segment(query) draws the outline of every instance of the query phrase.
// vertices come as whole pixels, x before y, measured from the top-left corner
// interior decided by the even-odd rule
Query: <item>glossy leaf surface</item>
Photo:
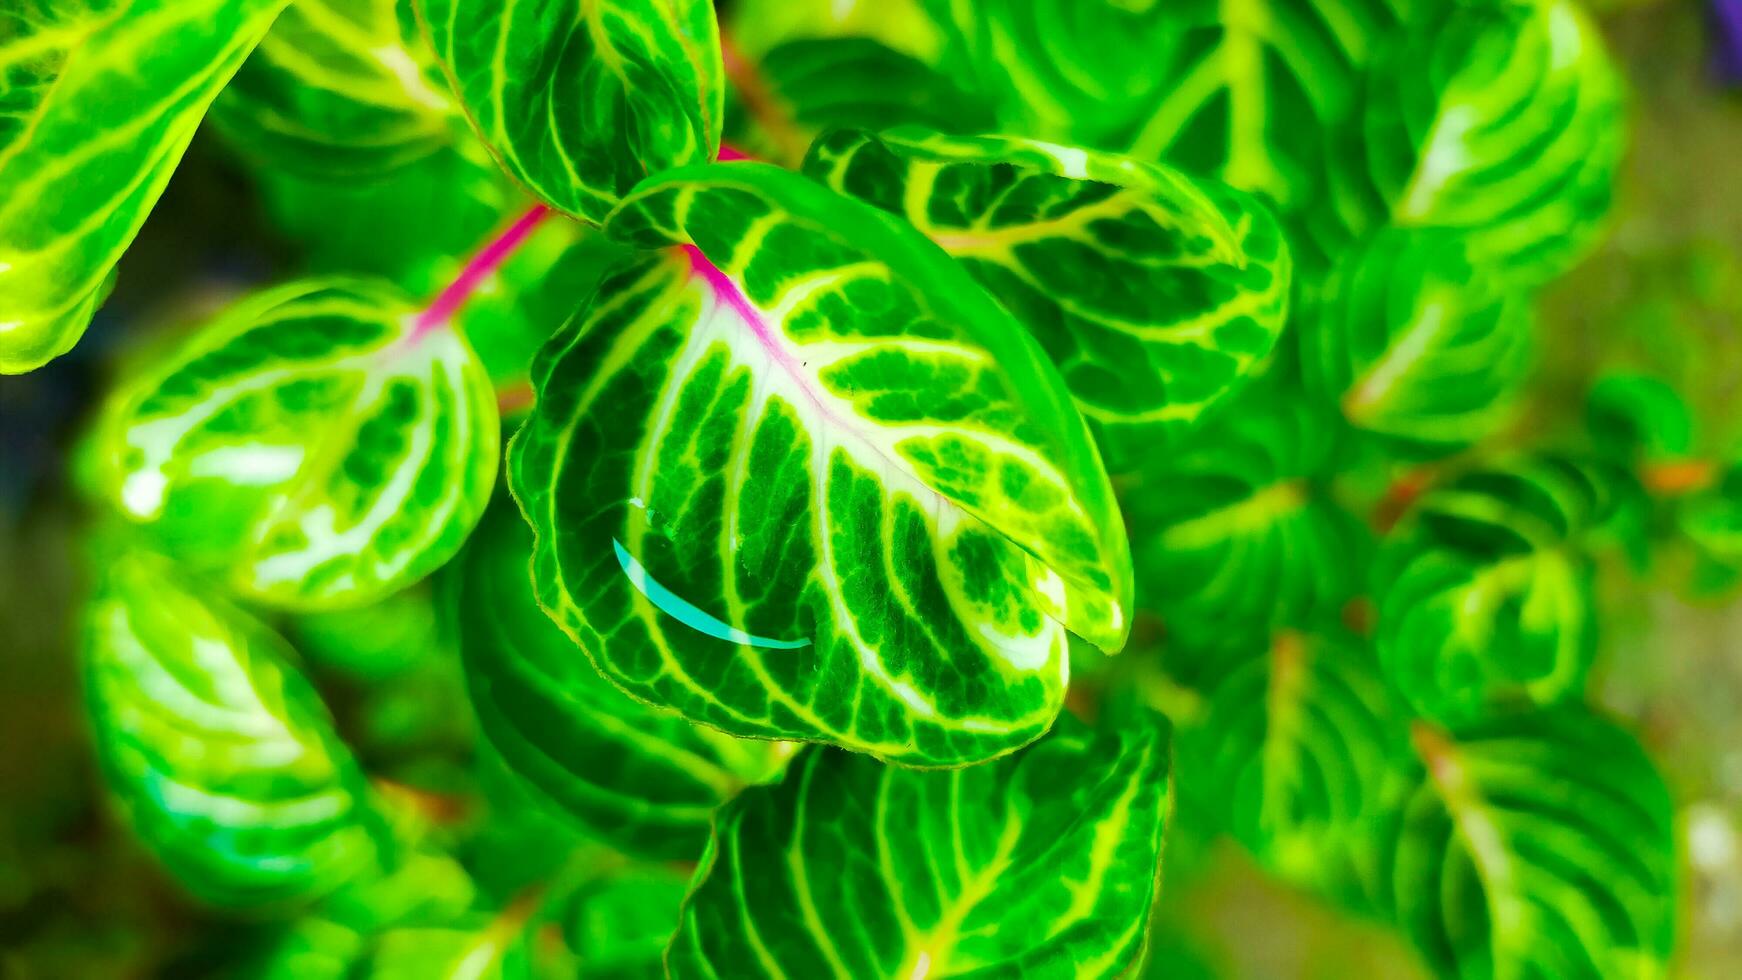
[[[146,220],[209,105],[289,0],[10,0],[0,12],[0,254],[0,375],[28,372],[73,347],[103,299],[115,266]]]
[[[1065,715],[1051,735],[1008,760],[945,772],[923,772],[881,765],[870,758],[816,746],[804,752],[780,785],[748,791],[723,812],[665,960],[670,977],[799,977],[1120,976],[1135,963],[1147,922],[1169,801],[1168,746],[1159,717],[1124,731],[1094,731]]]
[[[1038,737],[1059,709],[1066,677],[1066,627],[1108,650],[1120,647],[1129,626],[1129,562],[1108,481],[1060,379],[1027,335],[940,250],[880,212],[764,164],[734,163],[674,172],[642,186],[606,229],[621,240],[660,251],[605,281],[587,311],[547,346],[534,370],[539,406],[511,449],[511,486],[539,537],[534,571],[542,602],[612,680],[636,696],[737,735],[831,741],[892,760],[937,766],[989,759]]]
[[[590,833],[625,851],[652,859],[690,860],[701,852],[714,810],[748,784],[777,776],[794,747],[787,743],[737,739],[635,701],[602,677],[581,649],[538,608],[531,579],[532,535],[510,505],[489,514],[463,556],[456,604],[473,703],[486,734],[508,765]]]
[[[307,901],[331,892],[375,863],[382,824],[369,808],[362,773],[337,735],[316,692],[291,664],[287,644],[246,614],[205,597],[205,585],[185,579],[166,561],[134,552],[111,561],[85,616],[85,674],[97,745],[111,789],[119,799],[137,833],[184,886],[215,904],[246,906]]]
[[[1207,408],[1236,387],[1277,342],[1286,318],[1291,265],[1281,231],[1265,209],[1243,193],[1166,168],[1073,148],[1002,137],[954,138],[905,129],[876,136],[848,131],[826,136],[813,148],[804,168],[810,175],[905,219],[956,258],[1034,334],[1057,364],[1084,416],[1099,426],[1103,450],[1117,466],[1194,423]]]
[[[506,5],[485,0],[417,0],[421,18],[456,91],[482,136],[508,171],[549,205],[597,224],[640,179],[672,167],[709,161],[717,152],[723,116],[723,72],[712,0],[546,0]]]
[[[110,426],[111,499],[130,520],[149,526],[178,559],[219,574],[232,589],[265,602],[298,608],[360,605],[419,579],[455,554],[490,497],[500,439],[494,396],[482,367],[453,331],[420,320],[404,295],[382,283],[333,279],[289,284],[245,299],[117,396]]]
[[[1596,649],[1590,562],[1582,547],[1608,516],[1613,502],[1597,473],[1571,460],[1546,455],[1518,460],[1505,467],[1473,472],[1429,493],[1394,540],[1388,542],[1375,571],[1375,595],[1379,604],[1378,648],[1383,665],[1402,694],[1425,716],[1454,720],[1470,718],[1519,702],[1545,704],[1580,695]]]
[[[1526,297],[1505,287],[1489,268],[1473,264],[1464,241],[1448,232],[1384,232],[1360,249],[1342,258],[1301,330],[1303,372],[1309,388],[1326,403],[1339,405],[1345,418],[1354,426],[1428,453],[1441,453],[1484,438],[1500,425],[1527,373],[1532,339],[1532,321]]]
[[[395,0],[298,0],[284,12],[214,106],[214,119],[234,142],[269,166],[328,179],[379,177],[435,152],[452,141],[458,111],[406,7]]]
[[[1666,977],[1675,928],[1676,878],[1671,802],[1664,783],[1631,736],[1584,709],[1564,709],[1490,723],[1450,737],[1419,727],[1414,740],[1427,772],[1405,806],[1390,877],[1395,891],[1395,917],[1440,975],[1462,978],[1554,977],[1569,980]]]

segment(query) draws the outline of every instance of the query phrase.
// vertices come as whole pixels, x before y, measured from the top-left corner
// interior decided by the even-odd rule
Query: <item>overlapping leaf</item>
[[[485,0],[418,0],[418,10],[455,91],[484,138],[509,172],[550,205],[597,224],[640,179],[672,167],[711,160],[717,152],[723,117],[723,70],[712,0],[552,0],[506,5]]]
[[[902,762],[940,766],[994,758],[1039,736],[1060,708],[1067,670],[1066,627],[1109,651],[1124,643],[1130,606],[1127,546],[1105,474],[1061,381],[1033,340],[943,252],[886,215],[770,166],[736,163],[673,172],[646,184],[610,220],[609,233],[656,252],[604,282],[586,312],[548,346],[535,370],[539,406],[511,448],[511,484],[539,538],[534,570],[541,601],[609,677],[635,696],[737,735],[826,740]]]
[[[1370,652],[1356,637],[1332,629],[1307,634],[1285,631],[1252,641],[1183,643],[1168,651],[1170,672],[1201,700],[1199,711],[1179,728],[1177,770],[1182,803],[1202,811],[1277,874],[1362,907],[1379,898],[1369,893],[1386,810],[1395,804],[1393,778],[1405,741],[1401,715]]]
[[[229,137],[268,166],[328,179],[380,177],[440,149],[451,141],[458,111],[405,5],[392,0],[296,0],[278,20],[214,106],[214,117]]]
[[[1471,245],[1473,254],[1511,281],[1535,285],[1561,273],[1588,250],[1605,223],[1626,142],[1620,82],[1604,51],[1600,35],[1577,0],[1526,0],[1519,2],[1438,5],[1432,14],[1415,18],[1408,37],[1377,60],[1368,76],[1360,139],[1353,146],[1365,155],[1363,174],[1378,204],[1368,204],[1367,225],[1455,228]]]
[[[1393,862],[1387,871],[1398,922],[1441,976],[1470,980],[1529,977],[1583,980],[1666,977],[1674,937],[1677,887],[1671,801],[1661,778],[1631,736],[1584,709],[1570,708],[1500,720],[1448,736],[1419,726],[1414,740],[1427,770],[1402,811]]]
[[[1402,694],[1425,716],[1453,720],[1472,718],[1516,702],[1548,704],[1580,694],[1595,653],[1590,560],[1584,548],[1609,517],[1615,499],[1597,467],[1554,456],[1526,457],[1503,467],[1470,473],[1424,496],[1411,520],[1386,547],[1376,568],[1375,594],[1379,604],[1378,648],[1383,665]]]
[[[129,520],[149,526],[178,558],[217,573],[235,590],[267,602],[302,608],[363,604],[418,579],[452,556],[480,515],[493,485],[500,436],[493,394],[481,365],[452,330],[415,312],[404,295],[382,283],[337,279],[301,282],[269,290],[243,301],[117,395],[107,429],[112,501]]]
[[[1009,759],[947,772],[924,772],[886,766],[868,758],[822,747],[806,749],[780,785],[748,791],[724,810],[665,959],[673,980],[712,976],[818,978],[1000,976],[1121,977],[1135,965],[1147,924],[1170,795],[1165,722],[1096,732],[1065,715],[1050,736]]]
[[[1154,460],[1123,495],[1132,535],[1140,607],[1159,613],[1172,629],[1217,636],[1232,627],[1246,633],[1273,624],[1297,626],[1337,616],[1341,605],[1361,588],[1370,543],[1368,531],[1330,497],[1328,479],[1337,457],[1336,421],[1317,410],[1294,387],[1266,380],[1232,401],[1222,414],[1171,452]]]
[[[0,12],[0,222],[0,374],[30,371],[71,348],[88,325],[116,265],[157,200],[207,108],[289,0],[10,0]]]
[[[204,585],[186,580],[165,560],[129,553],[110,563],[85,616],[85,671],[95,739],[110,784],[139,835],[187,888],[215,903],[246,906],[311,900],[331,892],[378,862],[384,825],[370,808],[361,772],[331,725],[317,694],[290,664],[285,643],[247,615],[206,597]]]
[[[1526,376],[1532,344],[1532,321],[1526,297],[1506,287],[1489,268],[1472,263],[1465,240],[1449,232],[1387,231],[1341,260],[1301,328],[1303,373],[1310,390],[1328,404],[1337,404],[1351,425],[1391,439],[1398,448],[1425,453],[1442,453],[1484,438],[1502,423]]]
[[[532,539],[521,518],[508,507],[495,509],[478,530],[462,561],[461,580],[455,597],[472,698],[485,732],[507,763],[590,833],[628,852],[656,859],[689,860],[701,853],[714,809],[746,785],[776,776],[792,751],[788,743],[736,739],[634,701],[600,675],[586,656],[537,606],[530,576]]]
[[[1057,364],[1084,415],[1097,425],[1104,453],[1118,470],[1193,424],[1205,410],[1236,387],[1273,348],[1285,322],[1291,265],[1280,230],[1265,209],[1245,194],[1156,165],[1032,141],[997,137],[951,138],[907,129],[875,136],[851,132],[831,133],[812,148],[805,172],[905,219],[956,258],[1034,334]]]

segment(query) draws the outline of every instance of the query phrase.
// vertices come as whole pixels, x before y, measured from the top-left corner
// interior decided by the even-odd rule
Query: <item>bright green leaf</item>
[[[1518,703],[1548,704],[1580,695],[1596,651],[1591,564],[1582,548],[1611,515],[1614,499],[1596,470],[1556,456],[1541,456],[1465,475],[1425,495],[1408,521],[1386,545],[1375,570],[1374,592],[1379,605],[1378,648],[1382,664],[1400,692],[1424,715],[1454,722]]]
[[[207,900],[224,905],[251,906],[307,901],[329,893],[377,865],[385,826],[370,808],[362,773],[337,735],[317,694],[289,662],[292,654],[284,642],[246,614],[206,597],[203,584],[187,580],[167,561],[131,552],[109,562],[85,618],[85,674],[96,743],[110,785],[139,835],[183,885]]]
[[[1087,430],[1042,351],[953,261],[907,226],[798,176],[759,164],[733,163],[673,172],[648,183],[614,215],[606,231],[634,245],[662,249],[606,280],[585,312],[551,342],[534,368],[539,405],[511,448],[511,486],[539,537],[534,569],[541,601],[604,672],[633,695],[737,735],[829,741],[909,764],[942,765],[990,759],[1040,736],[1061,706],[1066,677],[1066,627],[1107,650],[1119,649],[1129,628],[1130,578],[1123,528]]]
[[[0,13],[0,305],[0,375],[30,371],[71,348],[85,330],[117,263],[158,199],[208,106],[289,0],[9,0]]]
[[[1674,389],[1661,379],[1645,374],[1618,372],[1605,375],[1594,384],[1587,396],[1585,408],[1586,426],[1598,448],[1620,461],[1628,464],[1641,460],[1660,460],[1686,456],[1694,447],[1694,421],[1690,407]]]
[[[1418,725],[1415,741],[1427,772],[1403,808],[1395,857],[1388,874],[1397,920],[1440,975],[1465,980],[1537,977],[1565,980],[1666,977],[1675,932],[1676,858],[1670,794],[1633,737],[1582,707],[1510,718],[1448,736]]]
[[[819,746],[806,750],[780,785],[748,791],[723,811],[666,959],[669,977],[814,978],[1004,976],[1121,977],[1134,967],[1146,931],[1170,797],[1169,750],[1159,717],[1122,731],[1093,731],[1067,714],[1047,738],[1003,761],[941,773],[884,766],[869,758]]]
[[[354,179],[381,176],[433,153],[452,142],[458,111],[406,7],[395,0],[296,0],[278,20],[214,106],[213,117],[230,139],[268,166],[317,177]]]
[[[712,160],[717,152],[723,117],[723,70],[712,0],[554,0],[506,5],[488,0],[417,0],[421,17],[458,97],[505,168],[549,205],[597,224],[640,179],[673,167]]]
[[[737,739],[632,700],[598,673],[587,657],[537,606],[531,580],[532,535],[511,507],[497,507],[485,519],[462,558],[456,603],[473,702],[485,734],[508,765],[590,833],[628,852],[652,859],[689,860],[701,853],[714,810],[747,784],[777,776],[793,748],[789,743]]]
[[[1264,208],[1245,194],[1156,165],[1071,148],[1004,137],[955,138],[899,129],[879,136],[849,132],[830,134],[813,147],[805,168],[808,174],[905,219],[956,258],[1035,335],[1059,367],[1083,415],[1098,426],[1104,454],[1120,469],[1198,420],[1205,410],[1240,384],[1274,346],[1285,324],[1291,265],[1280,230]]]
[[[1527,298],[1503,285],[1490,269],[1473,263],[1462,239],[1447,232],[1384,232],[1340,262],[1301,327],[1303,372],[1310,390],[1327,404],[1338,405],[1352,426],[1390,439],[1401,449],[1440,454],[1483,439],[1501,426],[1528,371],[1533,325]]]
[[[382,283],[336,279],[302,282],[265,291],[241,302],[116,396],[110,426],[111,500],[129,520],[148,526],[177,558],[214,573],[239,594],[297,609],[365,604],[420,578],[452,557],[481,513],[493,486],[500,435],[493,392],[479,362],[449,328],[420,317],[404,295]]]

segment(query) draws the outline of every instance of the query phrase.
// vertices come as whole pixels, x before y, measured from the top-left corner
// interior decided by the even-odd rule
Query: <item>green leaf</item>
[[[564,936],[589,980],[665,980],[663,960],[664,949],[679,921],[681,904],[687,890],[689,876],[668,868],[636,867],[586,887],[577,894],[564,918]]]
[[[1274,346],[1286,321],[1291,265],[1280,230],[1265,209],[1245,194],[1162,167],[1104,154],[1007,137],[949,137],[904,129],[876,136],[846,131],[825,136],[811,150],[805,173],[907,220],[966,266],[978,281],[1033,332],[1062,372],[1081,412],[1099,428],[1103,451],[1119,470],[1197,421],[1204,411],[1242,383]]]
[[[1707,559],[1734,570],[1742,567],[1742,460],[1738,460],[1721,469],[1711,486],[1687,499],[1678,512],[1677,519],[1680,528],[1703,553]]]
[[[493,393],[481,365],[451,329],[419,315],[405,296],[384,283],[335,279],[301,282],[268,290],[238,303],[169,358],[116,394],[110,433],[111,501],[130,520],[149,527],[177,558],[215,574],[242,595],[277,605],[305,609],[364,604],[417,580],[453,556],[480,515],[493,487],[500,434]]]
[[[1340,630],[1321,630],[1308,635],[1284,630],[1268,639],[1222,641],[1217,648],[1188,644],[1169,650],[1169,671],[1188,671],[1180,679],[1200,700],[1198,710],[1178,729],[1177,764],[1182,807],[1200,809],[1273,872],[1294,883],[1321,890],[1359,907],[1374,901],[1369,884],[1378,861],[1375,840],[1392,800],[1390,780],[1405,741],[1401,715],[1369,650],[1358,639]]]
[[[747,784],[776,777],[793,750],[791,743],[739,740],[631,699],[600,675],[586,656],[537,606],[530,576],[533,537],[511,506],[492,508],[463,556],[455,601],[473,703],[485,733],[506,763],[589,833],[629,853],[653,859],[691,860],[703,849],[714,810]]]
[[[869,758],[819,746],[805,751],[780,785],[748,791],[723,811],[665,959],[669,977],[873,977],[1036,976],[1114,977],[1134,968],[1146,929],[1170,798],[1168,745],[1161,719],[1120,731],[1095,731],[1065,715],[1051,735],[1015,756],[987,765],[934,773],[884,766]]]
[[[1516,703],[1548,704],[1580,695],[1596,651],[1591,564],[1584,548],[1612,513],[1614,501],[1599,473],[1583,463],[1555,456],[1526,457],[1501,468],[1475,471],[1430,492],[1383,550],[1375,571],[1374,591],[1380,608],[1377,641],[1381,662],[1399,691],[1424,716],[1451,721],[1473,718]]]
[[[1171,630],[1214,636],[1233,626],[1247,632],[1272,624],[1298,626],[1338,616],[1341,606],[1363,586],[1371,535],[1363,524],[1331,499],[1328,482],[1338,458],[1336,420],[1303,406],[1299,389],[1265,380],[1233,400],[1216,419],[1181,443],[1176,452],[1160,455],[1123,494],[1138,575],[1138,606],[1160,614]]]
[[[1662,460],[1683,457],[1693,450],[1695,424],[1690,407],[1675,389],[1659,378],[1645,374],[1618,372],[1602,376],[1588,392],[1585,408],[1586,426],[1598,448],[1619,461],[1630,464],[1642,460]]]
[[[1402,811],[1395,858],[1387,876],[1394,891],[1397,920],[1440,975],[1465,980],[1534,977],[1580,980],[1665,977],[1674,937],[1677,884],[1671,801],[1662,779],[1630,735],[1584,709],[1564,709],[1500,720],[1450,736],[1419,725],[1414,740],[1427,770]]]
[[[1359,149],[1365,154],[1363,173],[1379,203],[1365,224],[1456,229],[1470,244],[1472,254],[1509,281],[1533,285],[1557,277],[1587,252],[1605,225],[1626,143],[1621,84],[1603,49],[1602,38],[1577,0],[1512,0],[1496,3],[1452,3],[1414,21],[1408,37],[1377,60],[1369,73]]]
[[[1473,264],[1462,238],[1445,232],[1386,231],[1338,263],[1301,329],[1303,371],[1308,388],[1325,403],[1337,405],[1353,426],[1387,438],[1402,450],[1441,455],[1487,437],[1503,424],[1528,371],[1532,341],[1532,318],[1526,296],[1504,286],[1488,267]]]
[[[71,348],[88,324],[116,265],[162,192],[206,109],[289,0],[10,0],[0,15],[0,224],[0,375],[28,372]]]
[[[212,116],[232,141],[270,167],[327,179],[364,179],[385,175],[438,151],[453,140],[458,111],[408,11],[398,0],[296,0],[279,19],[215,104]]]
[[[362,607],[314,612],[295,618],[292,635],[305,658],[318,667],[371,683],[401,677],[415,670],[420,663],[441,651],[445,641],[429,589],[413,587]]]
[[[505,5],[487,0],[418,0],[419,13],[455,90],[483,137],[509,172],[548,204],[596,225],[640,179],[673,167],[712,160],[717,152],[723,116],[724,76],[712,0],[557,0]]]
[[[275,634],[237,610],[208,597],[204,585],[185,579],[169,562],[140,553],[126,553],[110,561],[85,615],[84,667],[95,740],[109,783],[139,835],[183,885],[210,902],[241,907],[301,902],[324,896],[376,865],[385,827],[369,806],[363,775],[334,730],[316,692],[290,664],[291,651]]]
[[[535,369],[538,407],[511,447],[510,484],[539,537],[534,569],[541,602],[610,678],[634,696],[737,735],[830,741],[906,764],[948,765],[994,758],[1041,735],[1059,710],[1066,681],[1066,628],[1115,651],[1129,630],[1130,584],[1126,542],[1107,479],[1061,380],[1029,336],[943,252],[889,216],[765,164],[734,163],[675,171],[647,183],[615,213],[606,231],[625,242],[658,251],[607,279],[587,310],[545,348]]]

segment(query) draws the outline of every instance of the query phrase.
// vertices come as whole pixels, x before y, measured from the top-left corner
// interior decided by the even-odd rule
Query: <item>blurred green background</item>
[[[202,135],[128,259],[110,307],[75,354],[34,375],[0,380],[0,979],[200,976],[248,931],[203,912],[180,895],[104,806],[88,743],[74,655],[73,606],[80,592],[79,512],[68,482],[69,450],[127,332],[147,323],[188,319],[250,283],[271,279],[287,266],[293,249],[275,233],[244,172],[218,142]],[[1742,446],[1742,74],[1730,81],[1718,71],[1714,3],[1595,3],[1614,53],[1633,83],[1632,148],[1614,231],[1602,249],[1543,296],[1543,353],[1529,417],[1535,425],[1576,413],[1593,376],[1620,367],[1652,371],[1679,387],[1697,409],[1708,447]],[[1679,976],[1712,980],[1742,977],[1742,602],[1693,604],[1629,578],[1607,587],[1600,699],[1636,726],[1676,792],[1684,872]],[[1158,977],[1325,978],[1422,976],[1412,956],[1397,937],[1267,881],[1232,845],[1213,845],[1209,855],[1173,854],[1148,975]],[[395,682],[387,696],[336,660],[314,664],[346,733],[375,770],[416,785],[439,785],[466,761],[470,743],[453,661],[437,658]],[[321,641],[305,631],[305,653]]]

